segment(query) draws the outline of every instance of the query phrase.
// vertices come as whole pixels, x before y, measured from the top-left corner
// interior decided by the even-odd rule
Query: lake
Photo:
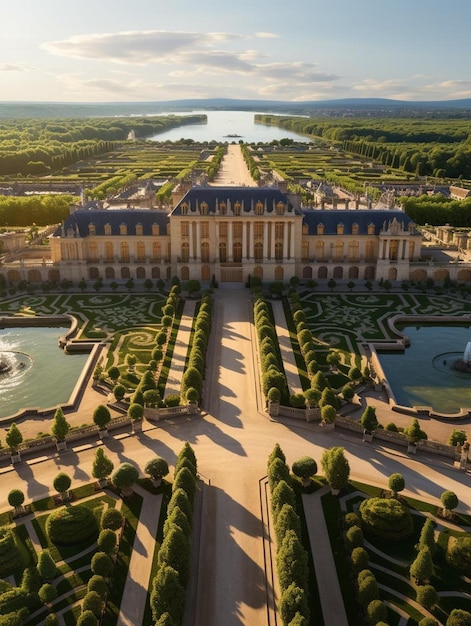
[[[156,141],[177,141],[181,139],[192,139],[196,142],[210,141],[223,142],[268,143],[274,140],[279,140],[286,138],[299,142],[310,143],[312,139],[278,127],[254,123],[256,112],[240,111],[208,111],[202,110],[183,113],[168,112],[167,115],[205,114],[207,118],[207,124],[194,124],[171,129],[147,138]],[[228,135],[239,135],[236,137],[228,137]]]

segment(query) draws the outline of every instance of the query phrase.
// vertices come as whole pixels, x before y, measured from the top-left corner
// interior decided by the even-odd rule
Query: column
[[[390,240],[387,240],[386,245],[386,249],[384,257],[385,259],[389,260],[390,246]]]
[[[275,224],[272,220],[270,223],[270,232],[271,236],[270,241],[270,257],[272,261],[275,259]]]
[[[201,235],[200,237],[201,225],[199,221],[196,224],[196,240],[195,244],[196,250],[196,260],[199,261],[201,260]]]
[[[290,260],[295,258],[295,222],[294,220],[290,222],[291,233],[290,234],[290,251],[289,256]]]
[[[233,262],[233,223],[231,220],[228,224],[228,243],[227,258],[228,262]]]
[[[189,226],[189,258],[191,261],[194,257],[194,242],[193,231],[194,223],[190,221]]]
[[[246,259],[247,259],[247,231],[248,225],[246,222],[242,222],[242,261]]]
[[[268,256],[268,223],[265,221],[263,224],[263,259],[266,259]]]
[[[248,257],[249,259],[254,257],[254,222],[250,220],[249,225],[249,244]]]

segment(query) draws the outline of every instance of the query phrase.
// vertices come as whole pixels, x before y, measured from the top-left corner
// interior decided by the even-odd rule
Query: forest
[[[206,119],[205,115],[116,118],[42,119],[14,119],[0,120],[0,177],[7,177],[43,176],[88,158],[94,157],[111,151],[127,140],[130,134],[137,140],[143,139],[168,129],[186,124],[203,123]]]
[[[392,168],[398,168],[406,173],[411,173],[418,176],[431,176],[438,179],[471,179],[471,125],[469,120],[457,119],[377,118],[316,118],[259,115],[255,118],[261,123],[274,125],[321,140],[333,143],[348,153],[372,159]]]

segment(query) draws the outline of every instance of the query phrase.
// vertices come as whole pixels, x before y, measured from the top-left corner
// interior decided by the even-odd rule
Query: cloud
[[[264,39],[268,39],[279,38],[279,35],[275,34],[276,33],[264,32],[257,32],[256,34],[255,32],[255,37]]]
[[[47,42],[42,45],[45,50],[57,55],[81,59],[108,61],[114,63],[142,65],[154,62],[174,62],[174,54],[184,50],[189,51],[199,48],[203,49],[222,42],[241,38],[240,36],[227,33],[200,33],[161,31],[133,31],[114,33],[79,35],[63,40]]]
[[[0,66],[0,72],[28,72],[35,71],[35,67],[17,63],[2,63]]]

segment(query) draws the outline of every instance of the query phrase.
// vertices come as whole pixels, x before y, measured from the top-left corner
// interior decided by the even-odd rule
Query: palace
[[[73,212],[51,236],[51,261],[55,280],[69,279],[73,281],[102,278],[106,280],[178,278],[182,280],[195,279],[202,281],[245,282],[251,275],[266,281],[287,281],[295,275],[301,279],[402,280],[410,278],[410,264],[419,258],[421,247],[421,235],[404,212],[390,209],[301,209],[299,196],[286,193],[281,184],[277,187],[192,187],[174,195],[173,208],[170,212],[151,209],[80,209]]]

